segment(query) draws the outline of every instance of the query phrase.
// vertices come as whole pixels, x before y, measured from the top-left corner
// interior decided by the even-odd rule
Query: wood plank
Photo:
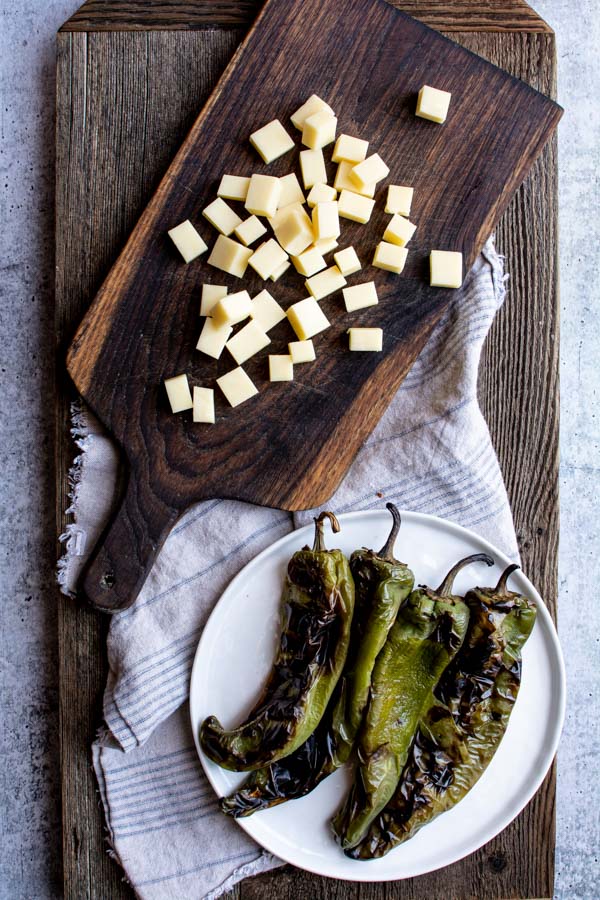
[[[130,30],[152,30],[195,29],[211,25],[248,27],[252,23],[263,0],[180,0],[150,3],[145,0],[88,0],[63,26],[61,31]],[[451,0],[395,0],[392,4],[430,26],[446,33],[471,31],[480,32],[512,32],[517,31],[551,33],[551,29],[524,0]]]
[[[323,505],[334,492],[453,297],[450,291],[429,286],[428,263],[431,248],[459,249],[468,268],[560,118],[561,109],[544,96],[383,2],[304,0],[301,23],[294,0],[269,0],[168,170],[91,305],[69,348],[66,366],[79,391],[124,450],[129,466],[124,500],[92,557],[83,580],[84,593],[97,608],[114,612],[133,604],[171,527],[191,503],[221,496],[294,511]],[[216,390],[216,425],[197,426],[189,414],[173,417],[165,396],[163,379],[185,371],[193,384],[215,387],[233,365],[228,352],[217,361],[195,351],[198,332],[197,284],[219,277],[233,292],[245,287],[254,297],[266,284],[249,266],[242,281],[213,270],[207,255],[186,268],[167,239],[168,228],[189,218],[212,245],[216,233],[198,213],[214,198],[217,181],[224,172],[264,172],[280,176],[298,165],[298,147],[268,167],[259,164],[247,136],[259,125],[279,115],[283,120],[311,94],[321,90],[340,115],[340,127],[367,135],[395,176],[417,187],[413,212],[419,225],[401,278],[373,267],[365,275],[375,280],[380,302],[357,317],[346,314],[337,294],[320,303],[331,326],[316,337],[317,361],[296,371],[292,384],[269,384],[266,349],[243,365],[258,390],[253,400],[233,409]],[[416,94],[430,79],[452,94],[452,108],[443,129],[414,117]],[[361,259],[370,261],[388,221],[380,201],[367,227],[344,221],[343,240],[354,245]],[[347,328],[356,323],[384,328],[381,354],[349,354]],[[285,310],[304,296],[304,280],[292,269],[271,289]],[[269,353],[285,353],[293,332],[286,320],[271,331]],[[131,114],[129,94],[124,94],[129,142],[143,143],[144,129]],[[358,36],[361,31],[382,36],[376,54]],[[289,76],[289,58],[297,59],[292,80]]]
[[[155,185],[190,126],[198,110],[240,40],[242,32],[235,30],[129,36],[64,34],[58,40],[57,279],[57,315],[59,391],[57,417],[58,533],[64,531],[68,469],[75,450],[68,434],[68,402],[72,396],[63,368],[65,345]],[[556,147],[552,142],[502,220],[497,234],[511,275],[510,294],[486,344],[480,380],[481,398],[506,480],[527,573],[538,585],[553,610],[556,596],[557,492],[557,396]],[[63,799],[65,897],[69,900],[120,900],[134,895],[122,880],[122,871],[107,855],[95,781],[90,768],[89,748],[101,719],[100,703],[106,675],[104,621],[84,606],[61,596],[58,603],[61,677],[60,710]],[[308,876],[290,868],[246,882],[228,896],[239,898],[273,896],[273,900],[423,898],[551,897],[554,845],[554,771],[520,818],[491,844],[455,867],[422,879],[390,885],[343,885]],[[500,36],[453,35],[459,41],[551,94],[555,77],[553,41],[524,35],[519,41]],[[125,92],[131,97],[130,115],[144,121],[142,98],[151,96],[153,116],[147,121],[145,154],[142,147],[107,139],[98,110]],[[115,192],[123,201],[116,206],[98,176],[98,162],[105,166],[110,153]],[[101,146],[98,156],[90,154],[92,134]],[[118,52],[120,65],[111,62]]]

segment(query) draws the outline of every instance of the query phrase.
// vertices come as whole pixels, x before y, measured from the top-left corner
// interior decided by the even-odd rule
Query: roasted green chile
[[[407,566],[393,558],[394,546],[400,526],[400,515],[396,507],[388,502],[387,507],[393,518],[393,527],[385,545],[379,553],[364,548],[352,554],[350,565],[356,588],[355,607],[347,662],[325,714],[314,733],[293,753],[251,774],[240,790],[220,801],[222,811],[237,818],[308,794],[328,775],[346,762],[354,745],[368,698],[373,667],[401,605],[413,588],[414,576]]]
[[[535,623],[536,609],[532,602],[522,595],[507,590],[507,579],[518,566],[510,565],[495,588],[476,588],[464,597],[470,611],[470,622],[463,646],[442,677],[435,691],[435,702],[421,720],[410,755],[392,800],[374,821],[360,844],[347,851],[347,855],[357,859],[379,858],[414,835],[420,828],[460,801],[482,775],[497,749],[504,734],[519,691],[521,674],[521,652]]]
[[[433,700],[433,689],[461,646],[467,630],[469,611],[463,599],[452,594],[454,578],[464,566],[481,560],[491,566],[494,561],[483,553],[467,557],[455,565],[436,591],[422,586],[412,592],[400,610],[374,668],[368,705],[358,745],[359,762],[353,786],[344,805],[332,822],[335,835],[344,849],[351,849],[363,840],[371,823],[381,812],[393,796],[408,757],[417,727]]]
[[[262,696],[244,723],[227,732],[213,715],[201,725],[200,741],[206,755],[224,768],[236,771],[252,771],[266,766],[294,752],[316,728],[323,715],[345,664],[349,643],[354,604],[354,584],[348,560],[340,550],[325,550],[322,524],[328,517],[335,532],[339,531],[339,525],[333,513],[322,513],[315,521],[315,541],[312,549],[306,547],[294,554],[289,564],[281,602],[281,638],[275,662]]]

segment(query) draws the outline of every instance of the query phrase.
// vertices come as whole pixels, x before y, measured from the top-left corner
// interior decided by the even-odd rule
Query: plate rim
[[[424,867],[419,873],[393,876],[388,873],[367,875],[331,874],[323,871],[319,866],[300,865],[285,853],[275,850],[253,833],[252,816],[233,820],[264,851],[279,859],[284,863],[322,877],[331,877],[344,881],[360,883],[394,882],[418,877],[454,864],[476,852],[506,829],[521,813],[537,793],[554,762],[565,722],[567,693],[565,662],[556,626],[543,598],[521,568],[515,574],[524,579],[531,590],[549,635],[558,677],[559,690],[554,698],[554,706],[557,711],[553,724],[551,741],[544,747],[543,764],[537,771],[514,814],[508,813],[498,820],[498,826],[491,826],[492,833],[485,832],[484,837],[464,855]],[[308,523],[282,536],[264,548],[245,564],[227,585],[216,602],[202,630],[191,669],[188,709],[195,747],[205,775],[216,795],[220,796],[207,765],[207,760],[201,748],[193,710],[194,685],[209,627],[224,596],[235,589],[250,566],[259,565],[262,558],[272,553],[293,536],[312,536],[313,524]],[[474,539],[504,567],[514,561],[482,535],[451,520],[426,513],[399,509],[403,522],[410,520],[432,525],[463,537]],[[380,507],[337,514],[339,521],[360,520],[378,516],[386,511]]]

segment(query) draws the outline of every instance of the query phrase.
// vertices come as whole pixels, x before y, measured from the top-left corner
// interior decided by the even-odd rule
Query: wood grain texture
[[[249,27],[262,3],[257,0],[167,0],[151,3],[146,0],[88,0],[63,26],[61,31],[132,30],[196,29],[211,25]],[[397,0],[392,4],[432,27],[450,33],[455,31],[551,33],[551,29],[524,0],[450,0]]]
[[[468,268],[560,117],[560,109],[547,98],[380,0],[339,0],[334,4],[305,0],[300,22],[294,0],[268,0],[132,233],[75,336],[67,357],[67,368],[81,394],[121,445],[129,462],[128,486],[122,505],[90,563],[84,582],[85,595],[98,608],[114,612],[133,603],[170,528],[192,502],[222,496],[290,510],[320,506],[331,496],[390,401],[450,301],[452,292],[428,286],[428,258],[431,247],[461,250]],[[339,293],[321,304],[332,326],[316,338],[317,362],[297,370],[292,384],[269,384],[266,350],[243,366],[261,392],[249,402],[232,410],[217,389],[217,425],[203,427],[170,413],[163,385],[164,378],[186,371],[194,384],[211,386],[234,365],[226,352],[218,362],[194,351],[199,329],[197,310],[199,283],[223,277],[202,260],[183,267],[166,234],[169,228],[189,217],[211,245],[216,234],[198,212],[211,201],[222,173],[261,171],[284,175],[297,161],[298,148],[270,166],[259,165],[246,137],[261,123],[287,116],[313,92],[323,94],[340,115],[339,129],[367,135],[390,167],[391,177],[416,186],[413,216],[419,224],[402,277],[364,267],[358,279],[375,278],[380,304],[356,316],[344,313]],[[443,129],[415,117],[414,106],[419,88],[428,80],[453,93],[451,114]],[[362,260],[370,260],[388,221],[380,201],[367,227],[345,222],[343,240],[353,244]],[[349,354],[346,329],[355,324],[384,327],[383,354]],[[305,295],[303,281],[292,268],[271,290],[285,309]],[[285,352],[293,333],[287,321],[271,330],[269,352]],[[249,269],[244,280],[225,277],[232,291],[244,286],[254,296],[265,284]],[[380,34],[376,55],[360,34]],[[144,136],[132,130],[127,139],[138,143]],[[301,60],[289,78],[289,59]]]
[[[59,534],[64,531],[68,487],[67,472],[75,451],[68,430],[68,403],[74,396],[63,370],[65,345],[207,95],[243,35],[234,29],[131,35],[62,34],[58,40],[57,223],[57,315],[59,391],[57,413],[57,517]],[[480,379],[481,400],[504,474],[522,551],[525,572],[539,587],[554,614],[556,597],[558,398],[558,310],[556,256],[556,146],[552,140],[500,223],[498,235],[511,277],[507,302],[496,320],[486,344]],[[68,900],[133,898],[118,866],[107,855],[89,748],[101,719],[100,703],[106,676],[104,621],[84,606],[61,596],[59,602],[65,896]],[[328,881],[289,868],[242,883],[229,896],[244,900],[270,896],[275,900],[377,900],[446,897],[450,900],[552,897],[554,845],[554,771],[520,817],[496,839],[463,862],[423,878],[389,885],[353,885]],[[458,34],[453,37],[549,94],[554,93],[554,41],[550,36]],[[122,139],[125,124],[145,136],[140,144]]]

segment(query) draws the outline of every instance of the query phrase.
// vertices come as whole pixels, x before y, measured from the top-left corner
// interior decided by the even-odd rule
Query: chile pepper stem
[[[385,560],[389,561],[393,561],[394,547],[401,525],[401,518],[400,513],[395,505],[389,502],[386,505],[386,509],[391,513],[393,520],[392,528],[386,542],[377,555]]]
[[[314,518],[315,526],[315,537],[313,547],[313,552],[321,552],[326,550],[324,539],[324,520],[328,517],[333,532],[337,534],[340,530],[340,526],[336,517],[332,512],[324,511],[318,517]]]
[[[507,593],[507,588],[506,588],[508,577],[521,567],[516,564],[510,564],[505,570],[502,574],[496,587],[493,593],[503,595]]]
[[[494,560],[487,554],[480,553],[468,556],[456,563],[448,573],[440,586],[436,592],[440,597],[450,597],[454,581],[458,573],[466,566],[476,562],[484,562],[489,566],[494,565]]]

